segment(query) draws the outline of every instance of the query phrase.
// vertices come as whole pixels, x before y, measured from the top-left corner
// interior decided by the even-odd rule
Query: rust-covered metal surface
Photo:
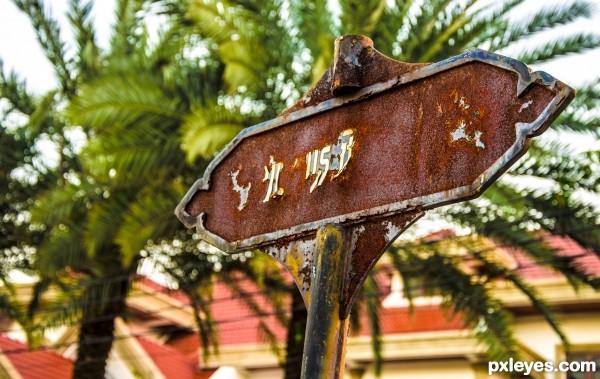
[[[343,302],[339,301],[343,296],[346,267],[349,263],[350,237],[347,228],[338,224],[336,225],[326,225],[318,230],[316,236],[317,250],[321,252],[316,265],[317,269],[315,276],[314,291],[320,294],[310,304],[308,311],[309,316],[307,322],[301,379],[335,378],[343,377],[345,356],[349,322],[348,317],[343,316],[340,307]]]
[[[318,83],[296,104],[277,118],[244,130],[219,154],[177,207],[176,214],[189,227],[196,227],[201,238],[227,252],[259,248],[281,261],[293,274],[308,304],[316,248],[315,231],[324,224],[344,224],[351,234],[351,254],[342,309],[347,310],[366,274],[389,243],[428,209],[477,196],[526,151],[532,137],[543,132],[575,95],[573,90],[546,73],[532,72],[522,62],[480,50],[476,50],[434,64],[410,64],[394,61],[378,53],[366,37],[348,36],[336,40],[335,63]]]

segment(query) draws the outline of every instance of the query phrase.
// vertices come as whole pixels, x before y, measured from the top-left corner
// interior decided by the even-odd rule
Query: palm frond
[[[205,107],[196,107],[186,118],[181,128],[182,132],[182,149],[185,151],[188,162],[192,162],[198,157],[204,157],[208,158],[213,156],[241,131],[243,127],[241,115],[233,113],[221,107],[211,106]]]
[[[591,138],[598,138],[600,135],[600,116],[581,115],[579,113],[571,113],[567,111],[552,124],[553,129],[590,135]]]
[[[48,59],[53,66],[57,77],[61,86],[62,92],[68,95],[73,95],[76,88],[70,60],[66,58],[66,47],[60,36],[60,28],[58,22],[50,17],[46,12],[43,1],[39,0],[13,0],[13,3],[28,16],[34,28],[39,43]]]
[[[193,20],[200,36],[208,40],[213,56],[224,64],[223,78],[227,85],[227,92],[232,93],[239,90],[249,91],[259,94],[267,92],[266,82],[273,80],[272,75],[276,75],[286,71],[278,70],[274,72],[275,68],[283,66],[289,70],[294,58],[289,55],[289,41],[286,37],[288,32],[285,22],[281,19],[282,3],[278,2],[266,1],[259,3],[240,2],[202,1],[198,0],[190,3],[188,17]]]
[[[78,67],[78,81],[83,82],[97,74],[100,68],[99,62],[100,50],[96,43],[96,35],[93,24],[91,21],[92,1],[90,0],[82,3],[82,0],[69,0],[69,10],[67,16],[74,30],[76,45],[77,43],[76,63]]]
[[[428,246],[426,250],[420,249],[416,246],[405,245],[391,249],[391,257],[398,272],[409,272],[423,276],[428,287],[438,289],[443,299],[443,306],[453,310],[454,315],[461,315],[465,325],[472,328],[473,332],[485,346],[491,359],[506,360],[510,357],[514,358],[519,356],[516,346],[510,315],[500,300],[493,298],[484,284],[478,282],[470,275],[460,270],[452,259],[442,253],[434,246]]]
[[[562,4],[546,8],[539,11],[527,19],[515,24],[510,24],[504,36],[500,38],[491,46],[491,50],[498,50],[506,47],[515,42],[523,39],[537,33],[571,23],[581,18],[588,18],[592,15],[593,6],[590,2],[584,1],[576,1],[569,4]]]
[[[54,278],[60,273],[70,269],[78,270],[84,268],[88,260],[88,256],[86,251],[83,246],[82,235],[84,231],[82,227],[77,225],[72,224],[70,225],[63,225],[56,228],[51,234],[47,242],[43,244],[38,248],[36,261],[34,262],[34,266],[37,271],[48,278]]]
[[[576,114],[590,111],[598,108],[600,104],[600,78],[596,78],[595,80],[582,86],[577,88],[577,95],[575,98],[563,113],[564,114]],[[561,115],[556,121],[560,120]]]
[[[53,128],[57,126],[59,127],[63,125],[55,125],[59,122],[53,118],[56,115],[55,108],[57,104],[57,91],[50,91],[37,102],[35,109],[30,115],[28,121],[28,130],[35,136],[53,130]]]
[[[290,5],[291,20],[293,23],[293,32],[298,35],[298,39],[306,46],[300,46],[308,49],[312,60],[311,63],[315,62],[324,51],[321,42],[324,39],[331,41],[337,33],[332,29],[334,25],[331,13],[328,7],[327,1],[319,0],[308,2],[292,2]],[[325,49],[330,50],[332,45],[328,45]]]
[[[509,27],[509,13],[515,8],[523,2],[523,0],[507,0],[497,4],[489,4],[478,11],[474,14],[472,19],[452,37],[454,51],[458,53],[468,49],[477,48],[482,48],[494,51],[491,47],[494,42],[500,38]]]
[[[246,278],[257,285],[260,288],[264,288],[268,294],[267,299],[274,311],[274,315],[280,324],[284,325],[287,323],[286,302],[288,299],[288,292],[289,284],[283,276],[279,265],[274,262],[270,257],[262,254],[254,254],[245,264],[250,267],[244,267],[243,271]],[[237,268],[237,265],[231,265],[233,268]]]
[[[115,10],[115,17],[116,23],[113,28],[113,32],[110,43],[111,49],[108,56],[112,59],[117,59],[130,56],[138,51],[139,45],[143,37],[142,35],[145,30],[143,26],[143,12],[144,0],[117,0]]]
[[[568,236],[584,248],[589,249],[596,255],[600,256],[600,221],[600,211],[593,206],[574,199],[571,192],[561,193],[550,192],[538,197],[531,194],[526,194],[526,198],[539,213],[536,220],[544,229],[555,235]],[[576,257],[555,257],[561,264],[557,267],[566,275],[576,278],[594,288],[598,289],[600,285],[600,278],[591,276],[577,263]]]
[[[75,325],[81,321],[80,291],[76,290],[73,285],[56,284],[55,286],[42,288],[40,293],[34,296],[39,296],[39,300],[30,304],[30,318],[25,328],[25,330],[38,340],[39,345],[44,332],[48,330],[71,326]],[[51,294],[48,296],[42,296],[47,292]],[[36,346],[31,341],[29,346]],[[41,289],[35,288],[36,293]]]
[[[583,189],[592,192],[600,192],[600,179],[597,172],[589,165],[589,159],[587,154],[576,154],[567,146],[558,142],[543,145],[534,141],[526,156],[516,168],[510,172],[519,175],[526,175],[540,178],[541,179],[550,179],[559,185],[562,191],[574,191],[579,189]]]
[[[219,48],[220,57],[225,65],[225,69],[223,73],[223,77],[228,86],[228,92],[232,93],[241,87],[247,87],[251,90],[256,90],[255,86],[260,80],[262,75],[268,68],[263,64],[267,63],[263,60],[256,60],[256,56],[266,56],[267,54],[263,45],[252,40],[241,37],[239,39],[222,42]]]
[[[202,348],[202,352],[203,360],[206,362],[211,353],[218,354],[219,352],[218,333],[215,327],[215,322],[210,305],[213,298],[203,290],[202,286],[195,291],[184,291],[188,297],[190,299],[194,309],[194,318],[199,331],[199,336]]]
[[[89,187],[84,183],[82,187],[71,184],[68,184],[60,188],[47,191],[39,196],[34,207],[29,210],[33,222],[38,223],[42,225],[55,226],[62,224],[68,224],[73,220],[80,220],[82,216],[82,210],[86,208],[90,199],[88,195],[93,192],[93,188]]]
[[[414,17],[409,18],[407,32],[399,42],[401,48],[400,59],[409,62],[422,62],[422,55],[425,49],[424,41],[428,40],[440,24],[440,19],[445,9],[451,6],[455,0],[432,0],[422,4],[417,13]]]
[[[164,177],[181,170],[184,164],[184,157],[181,151],[179,139],[176,134],[161,133],[159,129],[141,122],[135,127],[125,127],[117,125],[107,129],[87,146],[82,152],[82,156],[86,158],[83,163],[87,172],[99,182],[104,183],[113,183],[118,186],[137,185],[146,181],[152,181],[152,178]],[[168,129],[170,122],[161,125]]]
[[[193,0],[188,3],[187,16],[194,21],[203,37],[217,42],[217,43],[230,40],[232,35],[237,31],[233,19],[228,17],[225,11],[225,4],[221,2],[221,6],[218,6],[216,1]]]
[[[446,57],[439,57],[440,53],[444,47],[448,47],[453,40],[451,42],[452,37],[457,34],[459,30],[465,27],[474,16],[468,12],[477,2],[477,0],[471,0],[465,3],[455,4],[455,6],[449,10],[447,10],[445,15],[441,20],[441,25],[437,28],[440,32],[431,34],[430,38],[424,41],[423,44],[428,47],[423,53],[419,60],[426,62],[433,60],[440,60]]]
[[[87,85],[82,88],[80,94],[71,102],[66,114],[76,123],[87,129],[91,128],[99,132],[106,128],[116,125],[128,126],[132,124],[141,122],[156,125],[170,124],[174,121],[180,120],[181,116],[177,110],[177,102],[166,94],[158,82],[149,75],[137,74],[110,75],[94,82],[94,85]]]
[[[578,90],[578,94],[574,100],[559,116],[552,125],[553,129],[561,131],[563,130],[581,133],[590,133],[600,137],[600,118],[594,110],[600,101],[600,92],[598,89],[598,81],[587,85]]]
[[[4,70],[4,64],[2,59],[0,59],[0,98],[5,99],[10,103],[10,108],[4,112],[10,114],[11,108],[16,110],[25,115],[29,115],[35,111],[35,101],[33,95],[28,92],[25,80],[19,78],[15,72],[11,72],[7,75]]]
[[[551,327],[556,334],[561,340],[562,344],[568,349],[569,341],[563,329],[560,325],[554,313],[548,304],[544,301],[542,296],[533,286],[529,284],[523,279],[510,270],[499,265],[487,259],[480,254],[475,253],[475,255],[484,265],[484,271],[493,277],[500,277],[510,282],[524,294],[525,294],[531,303],[540,313]]]
[[[531,228],[541,227],[555,234],[562,234],[561,229],[572,231],[580,244],[585,247],[598,243],[596,233],[589,235],[583,233],[575,234],[577,230],[572,223],[578,223],[584,213],[588,215],[588,223],[593,225],[597,224],[598,216],[587,207],[580,209],[576,207],[567,205],[567,199],[564,195],[553,193],[539,197],[531,193],[521,192],[500,183],[496,183],[485,192],[484,196],[492,201],[487,206],[480,202],[476,205],[452,208],[447,213],[451,219],[471,228],[482,236],[487,236],[503,246],[517,248],[529,255],[537,264],[550,268],[562,274],[569,281],[572,286],[577,287],[583,283],[595,289],[600,284],[600,280],[589,275],[583,270],[577,260],[578,256],[559,254],[546,243],[543,234],[537,237],[532,236]],[[586,233],[593,226],[583,229]],[[505,204],[500,206],[495,204]]]
[[[517,59],[529,64],[544,62],[565,55],[582,53],[588,50],[596,48],[600,46],[600,36],[595,34],[587,33],[580,33],[569,36],[557,38],[534,48],[525,50],[517,55]]]
[[[386,0],[370,0],[366,1],[354,0],[340,0],[341,14],[341,34],[359,34],[369,36],[376,28],[384,12],[386,5]]]
[[[269,344],[271,349],[281,362],[283,356],[275,335],[269,326],[264,320],[265,317],[269,316],[269,312],[265,310],[252,294],[242,287],[236,277],[229,272],[225,271],[221,271],[220,280],[225,284],[232,289],[233,293],[235,293],[242,302],[252,313],[258,317],[258,332],[266,339]],[[267,297],[267,300],[271,300],[271,297]]]
[[[120,247],[126,267],[132,262],[147,245],[149,240],[157,240],[170,237],[180,228],[179,223],[172,216],[174,207],[183,194],[181,188],[177,189],[176,185],[162,184],[159,188],[149,187],[145,188],[128,207],[123,217],[123,221],[116,232],[114,240]]]
[[[99,199],[93,203],[87,213],[87,219],[85,225],[85,231],[83,235],[83,244],[89,256],[94,257],[99,255],[108,250],[110,250],[114,243],[114,238],[117,231],[122,223],[123,217],[131,201],[136,197],[132,190],[121,189],[119,190],[111,190],[106,199]]]
[[[377,28],[373,31],[372,38],[377,49],[387,56],[396,56],[397,50],[399,43],[399,35],[402,30],[407,31],[410,26],[410,22],[414,18],[412,10],[416,3],[414,0],[396,0],[393,5],[385,7]]]
[[[175,64],[182,52],[190,46],[190,39],[187,35],[191,33],[188,27],[182,22],[170,24],[164,28],[158,31],[158,40],[149,47],[148,59],[150,67],[160,69],[164,71],[170,69],[178,69]],[[165,82],[169,83],[169,79],[173,79],[179,75],[176,74],[165,74]],[[175,87],[175,83],[170,83],[170,87]]]

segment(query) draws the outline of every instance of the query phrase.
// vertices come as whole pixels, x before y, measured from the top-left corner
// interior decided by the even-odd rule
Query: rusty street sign
[[[428,209],[476,197],[525,152],[532,137],[541,134],[573,98],[575,91],[546,73],[532,72],[522,62],[484,51],[476,50],[434,64],[411,64],[394,61],[377,52],[368,37],[346,36],[336,40],[335,63],[317,84],[298,103],[278,117],[242,131],[214,160],[177,207],[176,214],[187,227],[196,227],[201,238],[228,253],[258,248],[279,260],[290,270],[303,294],[306,304],[310,307],[312,281],[316,278],[318,251],[328,250],[317,237],[318,230],[326,225],[344,226],[341,233],[346,256],[340,263],[344,268],[339,298],[339,318],[345,319],[366,275],[389,244]]]

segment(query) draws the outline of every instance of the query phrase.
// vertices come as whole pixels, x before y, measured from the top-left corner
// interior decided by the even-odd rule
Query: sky
[[[9,0],[0,0],[0,57],[4,62],[4,71],[14,70],[22,77],[27,79],[28,88],[36,93],[40,94],[54,87],[56,83],[52,68],[40,49],[33,29],[27,17]],[[110,0],[94,1],[93,16],[98,36],[98,41],[101,46],[106,46],[110,37],[110,31],[114,10],[114,1]],[[65,15],[68,8],[68,0],[45,0],[49,12],[61,23],[61,35],[68,45],[73,45],[71,32]]]
[[[51,67],[39,48],[32,28],[26,16],[15,7],[10,0],[0,0],[0,57],[4,62],[4,70],[14,70],[23,77],[27,79],[28,87],[33,91],[40,94],[54,87],[55,81]],[[577,85],[583,82],[590,81],[600,76],[600,48],[583,54],[563,58],[549,64],[533,66],[534,69],[542,69],[568,84]],[[98,40],[101,46],[106,46],[110,37],[111,24],[114,18],[114,1],[110,0],[94,1],[93,16],[98,36]],[[597,5],[593,19],[579,21],[573,26],[559,29],[556,33],[564,33],[574,30],[581,30],[594,31],[600,34],[600,0],[588,0]],[[46,0],[45,2],[52,15],[57,18],[62,25],[66,25],[67,21],[65,14],[67,10],[67,0]],[[521,6],[520,13],[525,14],[540,6],[541,0],[529,0]],[[68,45],[72,45],[72,33],[66,26],[61,30]],[[557,0],[545,0],[543,4],[548,5],[560,2]]]

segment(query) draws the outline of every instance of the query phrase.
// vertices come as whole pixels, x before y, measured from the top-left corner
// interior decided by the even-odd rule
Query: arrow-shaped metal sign
[[[572,89],[544,72],[533,72],[522,62],[479,49],[434,64],[410,64],[394,61],[377,52],[368,37],[348,36],[336,40],[335,63],[317,84],[298,103],[278,117],[242,131],[211,163],[202,177],[194,184],[176,209],[176,214],[187,227],[196,227],[201,238],[228,253],[259,248],[276,258],[290,270],[302,292],[306,303],[310,305],[312,281],[320,275],[319,251],[347,251],[339,263],[344,271],[322,276],[342,277],[339,298],[339,316],[345,319],[363,281],[387,245],[428,209],[476,197],[527,150],[531,138],[543,132],[574,97]],[[324,225],[343,225],[342,244],[330,244],[315,237]]]
[[[379,54],[364,37],[350,36],[338,41],[337,63],[312,90],[291,110],[274,119],[244,130],[217,156],[179,204],[175,213],[187,227],[196,227],[201,238],[226,252],[233,252],[259,247],[275,253],[275,246],[311,237],[321,225],[338,223],[356,225],[375,220],[382,222],[389,243],[404,226],[385,222],[385,217],[419,211],[477,196],[527,150],[530,138],[543,132],[573,97],[574,90],[544,72],[531,72],[523,62],[480,50],[472,51],[435,64],[414,65],[393,61]],[[344,89],[345,80],[357,91],[344,96],[333,97],[335,91]],[[287,254],[272,253],[286,265]]]

